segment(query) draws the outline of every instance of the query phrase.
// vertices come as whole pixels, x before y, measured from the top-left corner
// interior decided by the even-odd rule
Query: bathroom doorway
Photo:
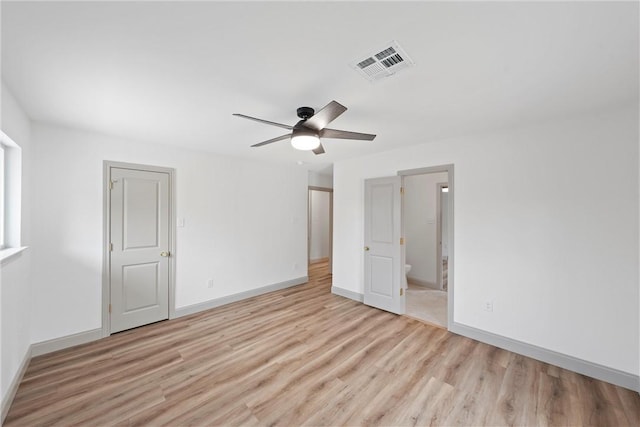
[[[403,179],[403,202],[402,213],[406,274],[406,315],[437,326],[447,328],[450,323],[450,276],[452,245],[452,228],[453,210],[451,196],[452,184],[452,167],[443,166],[401,172]]]
[[[332,271],[332,233],[333,220],[332,216],[333,208],[333,189],[322,187],[309,186],[308,191],[308,264],[328,263],[329,272]]]

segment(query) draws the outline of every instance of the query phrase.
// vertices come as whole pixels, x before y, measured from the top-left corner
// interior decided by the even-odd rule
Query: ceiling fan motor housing
[[[315,110],[313,108],[309,107],[301,107],[297,109],[297,116],[302,119],[305,120],[311,117],[315,114]]]

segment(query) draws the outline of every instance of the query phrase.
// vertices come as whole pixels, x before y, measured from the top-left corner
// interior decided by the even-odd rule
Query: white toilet
[[[408,285],[407,276],[412,266],[409,264],[405,264],[405,274],[403,280],[403,286],[406,290],[408,287]]]

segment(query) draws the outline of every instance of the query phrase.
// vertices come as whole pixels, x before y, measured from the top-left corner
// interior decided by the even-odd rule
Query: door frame
[[[333,188],[312,186],[308,186],[307,220],[308,224],[307,245],[307,263],[310,263],[311,228],[311,211],[309,208],[311,204],[311,191],[320,191],[329,193],[329,260],[328,264],[329,272],[332,272],[333,246]]]
[[[448,277],[447,300],[447,329],[450,330],[454,323],[454,267],[455,263],[454,232],[455,225],[454,220],[454,164],[443,165],[419,168],[398,171],[398,175],[403,177],[401,182],[404,188],[404,176],[428,174],[443,172],[447,172],[447,184],[449,191],[448,196],[449,200],[448,223],[449,227],[448,246],[449,250],[448,257]],[[402,226],[402,231],[404,234],[404,211],[401,216]],[[404,262],[405,256],[404,252],[407,246],[403,246],[403,253],[402,257]]]
[[[111,333],[109,308],[110,302],[110,284],[111,280],[110,269],[111,253],[109,249],[111,229],[111,219],[110,215],[111,205],[110,194],[111,168],[115,168],[155,172],[165,173],[169,174],[169,250],[171,255],[168,260],[169,274],[169,291],[168,299],[169,319],[175,318],[175,290],[176,258],[176,212],[175,169],[165,167],[103,160],[103,240],[102,285],[102,337],[108,337]]]

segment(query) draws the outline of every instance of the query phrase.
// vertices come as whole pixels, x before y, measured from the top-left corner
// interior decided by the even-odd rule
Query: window
[[[24,249],[21,245],[21,168],[22,156],[20,147],[4,133],[0,130],[0,261]]]

